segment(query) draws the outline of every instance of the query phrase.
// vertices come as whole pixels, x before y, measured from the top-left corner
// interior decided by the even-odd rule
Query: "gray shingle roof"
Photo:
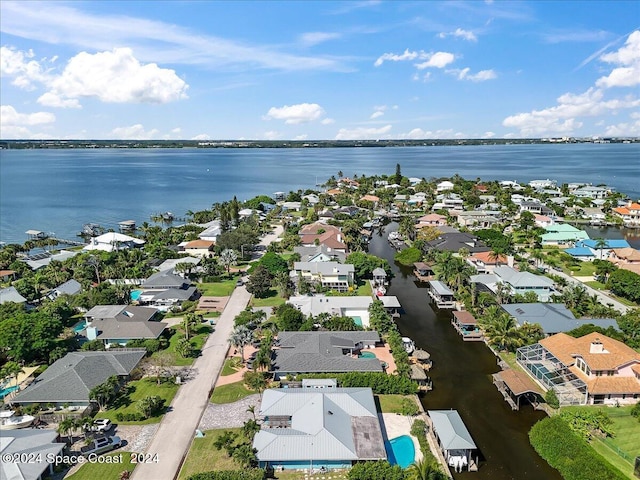
[[[99,305],[94,307],[85,314],[85,316],[89,321],[110,319],[121,320],[148,321],[157,314],[157,310],[153,308],[125,305]]]
[[[347,275],[355,272],[355,267],[351,264],[342,264],[335,262],[294,262],[294,270],[299,271],[308,271],[313,274],[332,275]]]
[[[45,403],[84,402],[89,403],[89,391],[94,387],[104,382],[111,376],[124,376],[130,374],[146,353],[145,349],[130,350],[115,350],[107,352],[73,352],[58,360],[50,366],[30,385],[25,389],[17,394],[12,402],[19,403]]]
[[[24,303],[28,300],[21,295],[19,293],[13,286],[11,286],[0,290],[0,304],[4,304],[6,302]]]
[[[0,441],[0,455],[16,455],[12,458],[21,458],[20,455],[31,458],[41,457],[42,461],[22,462],[0,462],[0,478],[10,480],[36,480],[49,468],[48,456],[54,456],[59,454],[66,445],[62,443],[54,443],[58,436],[57,432],[53,430],[22,429],[18,430],[3,431]]]
[[[342,350],[353,349],[358,342],[372,344],[380,340],[378,333],[373,331],[356,331],[354,332],[280,332],[278,336],[280,343],[280,349],[276,349],[273,369],[277,372],[295,372],[299,373],[318,372],[382,371],[381,363],[379,359],[353,358],[344,354]]]
[[[165,270],[167,271],[162,271],[152,274],[142,285],[143,288],[183,288],[190,285],[190,281],[180,276],[173,273],[173,270]]]
[[[271,389],[264,392],[260,412],[260,416],[291,416],[291,428],[264,428],[255,435],[253,444],[258,450],[257,456],[262,461],[299,461],[312,459],[335,460],[365,460],[386,459],[386,454],[381,429],[377,415],[371,388],[339,388],[326,390],[304,389],[287,390],[281,389]]]
[[[80,283],[74,279],[72,279],[64,283],[54,289],[57,295],[67,294],[72,295],[79,293],[81,291],[82,287]]]
[[[562,304],[546,303],[517,303],[501,305],[502,308],[513,317],[520,326],[526,323],[537,323],[541,325],[545,334],[549,334],[569,331],[586,324],[593,324],[603,328],[612,327],[619,331],[619,328],[615,319],[596,319],[592,318],[576,319],[572,312]]]

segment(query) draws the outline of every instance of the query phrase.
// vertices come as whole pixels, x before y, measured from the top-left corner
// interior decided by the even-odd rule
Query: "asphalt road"
[[[234,318],[249,304],[251,296],[244,286],[235,289],[217,323],[214,331],[209,337],[203,348],[201,356],[197,358],[193,365],[194,377],[186,382],[178,391],[171,404],[169,411],[164,417],[157,431],[145,452],[150,460],[157,458],[157,462],[143,463],[138,464],[133,473],[132,480],[174,480],[177,476],[183,460],[187,453],[201,418],[209,402],[209,398],[223,365],[229,346],[228,340],[233,327]],[[278,238],[283,230],[279,225],[274,231],[261,239],[260,244],[265,247]],[[252,260],[256,260],[266,252],[266,248],[255,253]]]

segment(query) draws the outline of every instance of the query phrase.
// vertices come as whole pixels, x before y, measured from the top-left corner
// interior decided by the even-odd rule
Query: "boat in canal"
[[[410,355],[415,349],[415,344],[413,340],[411,338],[407,337],[402,337],[402,342],[404,350]]]
[[[0,411],[0,430],[11,430],[23,428],[27,427],[32,424],[36,417],[29,415],[15,415],[15,411],[9,410],[4,411]]]

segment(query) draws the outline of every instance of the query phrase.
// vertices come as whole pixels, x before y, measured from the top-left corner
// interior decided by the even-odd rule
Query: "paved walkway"
[[[193,364],[194,377],[181,387],[172,402],[169,411],[164,417],[158,430],[145,453],[157,455],[158,463],[139,464],[133,472],[132,480],[174,480],[177,476],[183,460],[187,453],[204,412],[209,404],[209,398],[224,363],[229,347],[228,339],[233,328],[234,319],[249,303],[251,296],[244,286],[235,288],[223,312],[217,321],[215,330],[209,337],[202,350],[202,354]],[[278,238],[283,231],[283,227],[279,226],[272,232],[261,239],[260,245],[267,246]],[[253,257],[259,259],[266,250],[266,248]]]

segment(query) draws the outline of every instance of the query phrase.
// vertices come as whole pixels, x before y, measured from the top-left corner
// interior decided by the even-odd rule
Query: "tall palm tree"
[[[60,422],[58,426],[57,431],[60,435],[66,435],[68,438],[68,443],[71,444],[72,442],[72,433],[75,428],[75,423],[73,419],[69,418],[66,418]]]
[[[236,348],[240,350],[242,362],[244,363],[244,347],[251,343],[253,337],[252,333],[250,329],[244,325],[240,325],[235,327],[231,334],[229,338],[230,343]]]
[[[199,321],[199,316],[194,313],[187,313],[184,317],[182,324],[185,330],[185,338],[188,342],[189,338],[190,327],[197,324]]]
[[[602,238],[598,238],[596,239],[595,240],[595,248],[600,251],[599,252],[599,257],[601,261],[603,257],[603,250],[608,247],[608,242],[606,239]]]

